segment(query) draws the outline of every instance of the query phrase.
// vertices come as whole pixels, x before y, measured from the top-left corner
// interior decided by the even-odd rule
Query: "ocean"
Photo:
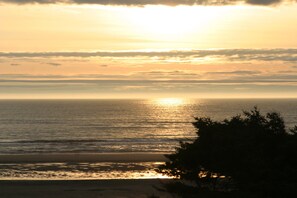
[[[195,117],[208,116],[216,120],[221,120],[228,117],[242,113],[243,110],[249,110],[256,106],[264,113],[271,111],[275,111],[280,112],[285,119],[287,125],[291,127],[297,124],[297,100],[269,100],[265,99],[259,100],[205,100],[173,100],[55,100],[0,100],[0,154],[46,153],[66,153],[70,152],[89,153],[123,152],[172,152],[177,145],[179,141],[186,141],[196,137],[195,128],[191,125]]]
[[[190,141],[196,137],[196,131],[192,124],[194,117],[202,117],[207,116],[217,120],[222,120],[242,113],[243,110],[249,110],[256,106],[264,113],[274,111],[280,112],[289,128],[297,124],[297,99],[156,99],[148,100],[132,99],[130,100],[0,100],[0,155],[55,154],[80,153],[78,154],[123,153],[171,153],[178,146],[180,141]],[[0,164],[0,178],[4,179],[23,178],[52,178],[56,179],[62,178],[66,174],[67,178],[101,178],[100,174],[104,179],[104,170],[110,171],[104,163],[72,164],[73,168],[69,165],[65,165],[65,163],[38,164],[34,163],[21,164]],[[144,167],[142,172],[147,173],[147,168],[153,165],[133,164],[129,166],[135,167]],[[72,174],[74,170],[82,170],[77,174]],[[154,177],[156,173],[152,173],[147,177]],[[120,178],[123,174],[119,174],[114,178]],[[90,171],[93,166],[91,173],[86,171]],[[102,174],[99,170],[103,170]]]

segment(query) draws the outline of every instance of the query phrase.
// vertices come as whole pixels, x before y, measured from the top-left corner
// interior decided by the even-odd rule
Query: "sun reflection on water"
[[[103,163],[36,163],[4,164],[0,164],[0,170],[1,168],[0,176],[1,180],[91,180],[95,179],[97,180],[120,179],[160,179],[164,178],[169,180],[171,177],[157,173],[155,170],[159,165],[165,162],[155,162],[123,163],[101,162]]]
[[[159,105],[171,107],[169,106],[180,106],[184,104],[185,103],[184,99],[180,98],[158,98],[160,99],[156,99],[155,102]]]

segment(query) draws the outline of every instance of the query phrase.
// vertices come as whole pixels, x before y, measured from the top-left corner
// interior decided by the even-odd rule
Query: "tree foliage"
[[[229,185],[227,190],[236,190],[244,192],[251,192],[261,197],[297,197],[297,127],[287,131],[282,117],[277,113],[273,112],[262,115],[256,107],[248,112],[244,111],[242,115],[235,116],[220,122],[207,118],[196,118],[193,124],[197,130],[197,137],[193,142],[189,143],[181,142],[175,153],[166,156],[169,160],[165,165],[161,165],[157,171],[161,173],[181,179],[195,181],[198,187],[203,188],[210,181],[215,183],[219,180],[229,181]],[[223,190],[221,189],[216,189],[214,184],[212,190]]]

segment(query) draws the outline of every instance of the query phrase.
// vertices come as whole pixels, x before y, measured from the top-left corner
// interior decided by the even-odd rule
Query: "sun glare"
[[[184,100],[179,98],[161,98],[156,100],[157,104],[164,106],[178,106],[184,104]]]
[[[205,7],[193,7],[195,8],[185,6],[175,7],[154,6],[134,10],[126,14],[128,18],[129,23],[134,27],[134,31],[139,31],[140,34],[145,35],[150,38],[166,40],[175,39],[179,39],[192,35],[198,35],[195,33],[204,32],[207,30],[207,26],[210,25],[210,22],[217,18],[218,13]]]

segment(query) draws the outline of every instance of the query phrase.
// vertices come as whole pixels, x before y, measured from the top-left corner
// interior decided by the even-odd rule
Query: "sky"
[[[169,97],[204,98],[297,98],[297,1],[263,0],[248,0],[244,1],[232,0],[0,0],[0,99],[54,98],[146,98]]]

